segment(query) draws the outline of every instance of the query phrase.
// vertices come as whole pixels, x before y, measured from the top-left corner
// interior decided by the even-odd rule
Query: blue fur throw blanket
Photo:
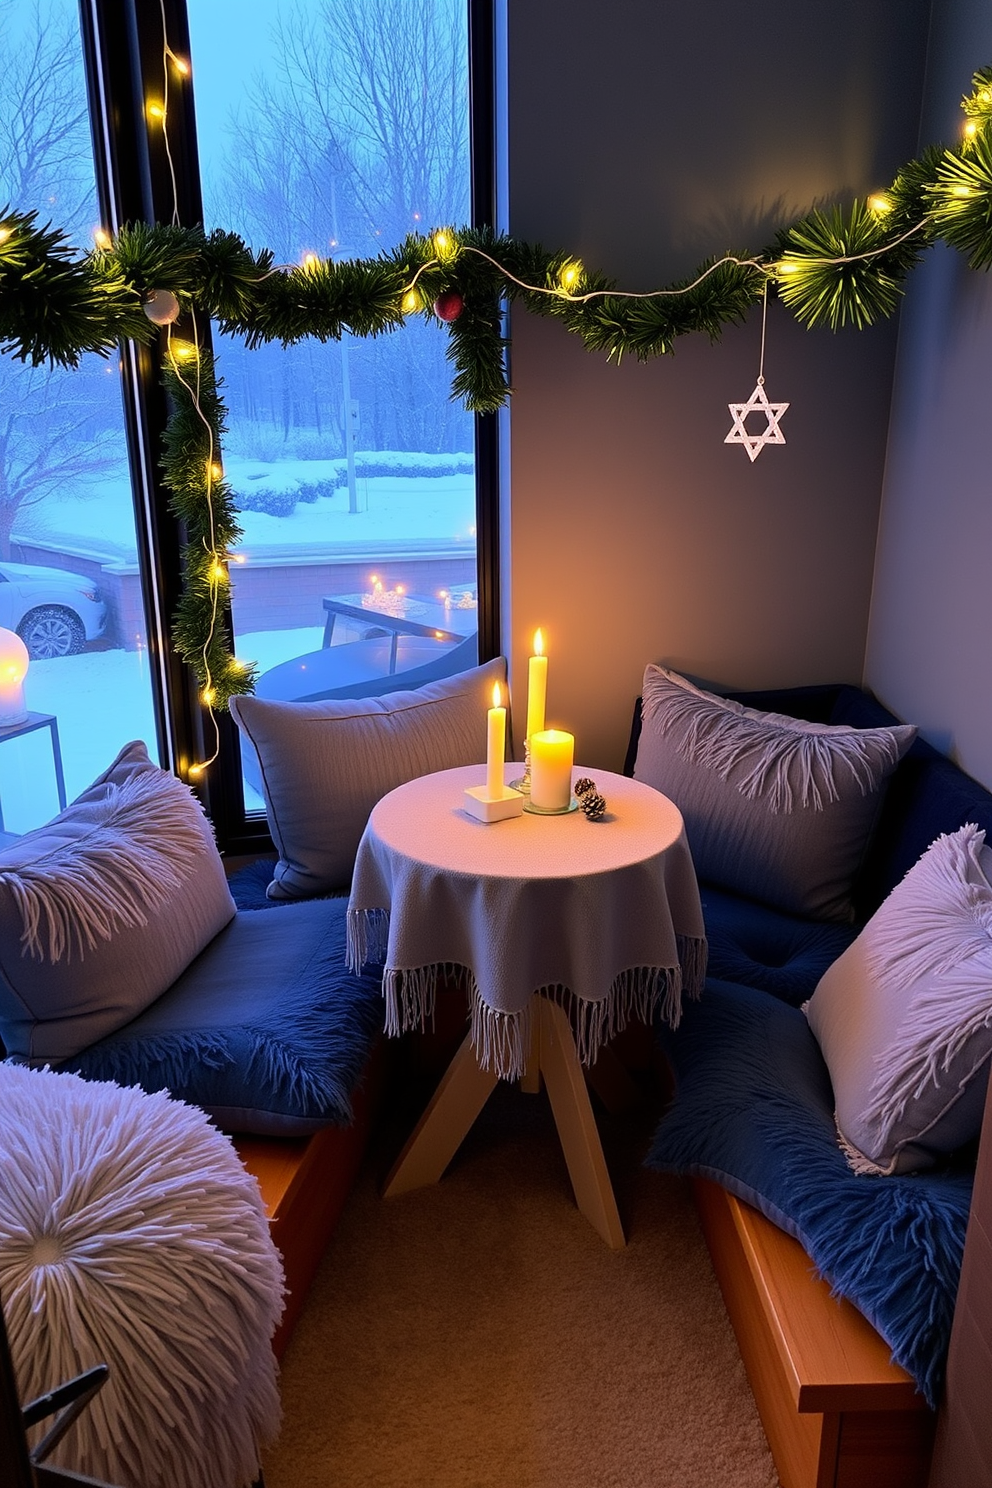
[[[700,1002],[688,1002],[678,1031],[659,1027],[658,1033],[676,1072],[677,1094],[654,1139],[646,1164],[659,1170],[711,1178],[751,1204],[800,1241],[822,1276],[869,1319],[932,1407],[936,1405],[942,1385],[973,1184],[973,1166],[963,1162],[939,1171],[900,1176],[855,1175],[837,1143],[830,1078],[804,1014],[759,989],[709,980]]]

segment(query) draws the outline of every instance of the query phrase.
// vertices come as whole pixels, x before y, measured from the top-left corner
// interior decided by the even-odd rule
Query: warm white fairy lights
[[[705,308],[714,320],[733,318],[763,290],[761,372],[748,403],[728,405],[736,422],[726,442],[743,444],[752,462],[765,444],[786,442],[778,423],[789,404],[770,404],[764,392],[763,366],[768,284],[778,285],[782,299],[813,323],[824,323],[828,311],[840,325],[847,313],[857,324],[870,323],[876,314],[890,313],[883,303],[862,310],[855,285],[855,311],[850,311],[851,295],[846,279],[832,299],[829,285],[820,292],[815,271],[876,260],[943,221],[958,235],[947,239],[968,251],[967,240],[955,224],[973,219],[976,207],[992,196],[982,155],[977,147],[992,116],[992,89],[985,75],[975,76],[982,89],[963,102],[968,117],[959,151],[945,153],[937,180],[925,183],[924,201],[936,200],[921,221],[884,242],[883,220],[898,208],[905,213],[910,177],[897,179],[890,192],[878,192],[859,203],[849,224],[815,221],[807,225],[808,242],[801,231],[784,235],[777,257],[725,255],[709,263],[688,283],[641,292],[592,286],[580,259],[560,256],[546,262],[542,284],[530,283],[476,242],[463,242],[454,227],[438,226],[413,247],[414,263],[425,250],[426,256],[399,287],[385,317],[390,320],[433,311],[440,321],[458,322],[472,287],[442,273],[421,284],[422,275],[451,268],[464,253],[488,262],[505,287],[515,286],[530,296],[544,296],[561,302],[561,313],[569,328],[588,332],[587,320],[568,311],[594,301],[651,301],[687,296],[723,269],[734,268],[751,272],[727,276],[726,295],[718,282]],[[191,342],[173,333],[172,325],[179,311],[179,298],[170,290],[154,290],[142,305],[149,320],[166,329],[168,364],[207,431],[208,455],[203,480],[207,532],[195,570],[203,574],[210,590],[210,622],[202,653],[201,697],[220,739],[212,706],[226,697],[231,674],[249,670],[226,655],[217,679],[211,676],[208,652],[215,642],[230,583],[229,563],[244,557],[227,553],[216,543],[215,483],[222,479],[222,465],[214,457],[214,432],[200,402],[200,347],[194,315]],[[190,64],[168,45],[164,0],[159,0],[162,22],[163,52],[161,97],[148,97],[145,106],[150,134],[161,128],[173,191],[172,225],[179,227],[178,194],[171,150],[169,122],[170,92],[190,76]],[[259,282],[273,274],[320,276],[328,270],[328,261],[308,250],[297,265],[276,265],[258,276]],[[810,252],[814,245],[829,248],[841,242],[878,244],[848,255]],[[745,420],[756,411],[764,414],[768,425],[761,435],[748,435]],[[471,360],[477,317],[465,317],[461,334]],[[499,402],[498,389],[483,387],[478,406],[491,406]],[[619,356],[627,342],[621,326],[610,352]],[[190,775],[201,773],[218,755],[216,746],[211,757],[190,767]],[[101,229],[94,235],[99,249],[112,248],[111,238]],[[665,330],[646,354],[666,348],[671,333]],[[200,643],[199,619],[190,650],[197,655]],[[467,373],[461,371],[462,380],[476,398]],[[487,291],[499,293],[499,284],[490,280]],[[905,270],[896,262],[893,271],[897,279]],[[224,513],[223,498],[217,497],[218,513]],[[608,326],[613,319],[612,309],[603,317]]]
[[[217,543],[213,491],[215,483],[222,478],[222,467],[215,457],[214,430],[201,405],[201,364],[199,330],[195,313],[191,309],[192,341],[174,335],[173,324],[179,313],[178,300],[168,291],[154,291],[144,307],[149,318],[166,330],[166,354],[175,377],[187,393],[197,416],[206,430],[207,446],[203,488],[208,529],[204,544],[208,560],[206,572],[210,599],[210,620],[201,650],[203,678],[199,698],[207,713],[213,733],[213,747],[207,758],[192,762],[186,771],[190,778],[199,778],[218,757],[220,750],[220,732],[215,710],[217,695],[210,664],[210,653],[220,618],[221,608],[229,596],[228,556]],[[169,135],[169,108],[170,66],[182,81],[191,76],[189,63],[175,52],[169,44],[164,0],[160,0],[163,47],[161,100],[151,100],[145,105],[149,118],[161,127],[172,192],[172,224],[180,225],[178,188]],[[233,670],[242,670],[240,663],[233,662]],[[162,311],[160,319],[155,307]],[[167,295],[168,301],[158,302]]]

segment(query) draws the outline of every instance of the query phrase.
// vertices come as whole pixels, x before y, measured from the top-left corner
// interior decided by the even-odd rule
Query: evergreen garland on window
[[[0,212],[0,350],[33,365],[76,366],[85,351],[110,355],[122,341],[164,339],[163,373],[171,407],[163,464],[174,511],[186,525],[185,590],[173,628],[176,647],[196,673],[207,708],[224,707],[231,695],[252,690],[255,668],[236,662],[222,618],[229,552],[239,535],[230,491],[223,479],[220,452],[225,413],[210,356],[196,344],[151,324],[151,295],[174,294],[183,325],[214,318],[224,331],[242,335],[251,348],[269,341],[338,340],[344,331],[363,337],[397,332],[411,316],[435,317],[448,326],[453,396],[474,412],[494,412],[509,397],[502,312],[510,301],[558,320],[591,351],[645,360],[672,352],[678,337],[701,332],[716,340],[727,323],[740,322],[770,288],[807,327],[866,327],[895,312],[908,272],[938,238],[965,254],[972,269],[992,266],[992,66],[975,73],[972,93],[962,101],[966,134],[957,148],[932,147],[902,169],[888,190],[844,209],[814,210],[778,233],[775,243],[759,253],[716,256],[686,280],[644,294],[628,292],[571,256],[480,229],[444,227],[429,235],[412,235],[388,255],[336,263],[312,255],[300,266],[276,266],[269,250],[253,253],[235,233],[143,224],[123,227],[114,240],[81,256],[55,227],[38,227],[36,212]]]

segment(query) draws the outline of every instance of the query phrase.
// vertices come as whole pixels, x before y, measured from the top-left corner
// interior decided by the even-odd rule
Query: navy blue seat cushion
[[[353,1119],[351,1097],[383,1026],[381,971],[375,967],[357,977],[345,968],[345,898],[316,900],[238,913],[163,996],[131,1022],[60,1066],[89,1078],[139,1086],[149,1092],[167,1088],[174,1097],[200,1107],[225,1131],[279,1136],[306,1135],[328,1124],[346,1125]]]
[[[857,937],[857,927],[809,920],[788,915],[703,883],[700,890],[709,950],[708,969],[711,977],[760,988],[797,1007],[811,996],[825,971]]]
[[[803,1013],[761,990],[709,980],[700,1001],[687,1003],[677,1032],[660,1026],[657,1033],[674,1066],[677,1089],[674,1103],[657,1130],[646,1163],[655,1169],[714,1179],[798,1239],[835,1292],[849,1299],[873,1324],[931,1405],[936,1404],[944,1371],[974,1176],[967,1166],[905,1176],[857,1175],[850,1170],[835,1137],[831,1080]]]

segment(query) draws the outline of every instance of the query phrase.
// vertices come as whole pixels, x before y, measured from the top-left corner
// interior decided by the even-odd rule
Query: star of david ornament
[[[791,404],[787,402],[770,404],[765,393],[763,376],[759,376],[755,388],[746,403],[728,404],[733,420],[733,428],[723,441],[728,444],[742,444],[752,464],[766,444],[784,445],[786,441],[779,421]],[[766,416],[766,428],[758,434],[748,433],[746,421],[749,414],[756,411]]]

